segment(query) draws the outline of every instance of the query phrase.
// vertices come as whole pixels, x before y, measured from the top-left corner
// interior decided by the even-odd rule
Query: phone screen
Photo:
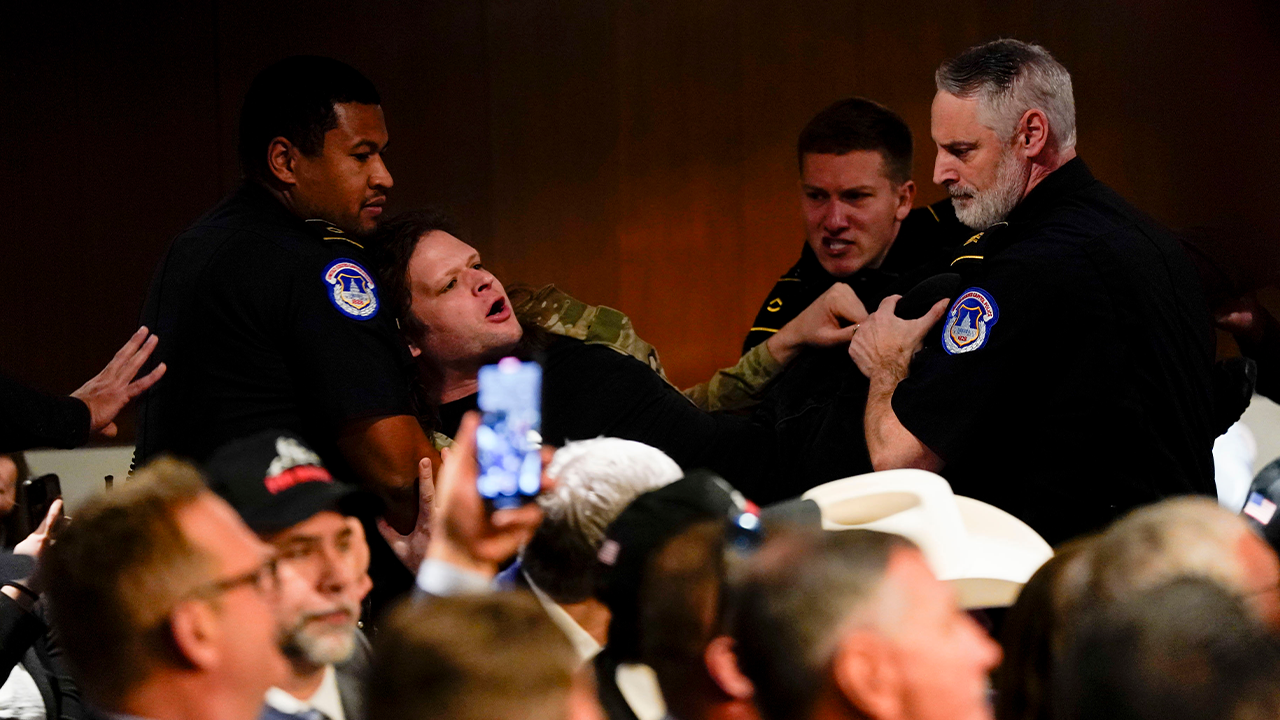
[[[43,520],[54,500],[58,499],[62,494],[59,477],[55,474],[48,474],[24,481],[25,499],[28,523],[31,531],[35,530]]]
[[[478,378],[479,389],[478,402],[483,418],[476,437],[480,474],[477,482],[479,494],[493,510],[521,506],[535,499],[541,490],[541,438],[540,434],[542,369],[536,362],[523,362],[509,356],[496,364],[481,367]]]

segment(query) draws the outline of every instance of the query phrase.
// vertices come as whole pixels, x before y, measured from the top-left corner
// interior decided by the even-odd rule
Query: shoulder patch
[[[954,302],[948,312],[942,333],[943,347],[948,354],[955,355],[975,351],[983,347],[989,338],[992,328],[999,318],[999,307],[989,293],[977,287],[966,289]]]
[[[370,273],[355,261],[345,258],[339,258],[331,263],[325,268],[322,278],[329,289],[329,299],[337,310],[350,318],[363,321],[376,317],[379,305],[375,284]]]

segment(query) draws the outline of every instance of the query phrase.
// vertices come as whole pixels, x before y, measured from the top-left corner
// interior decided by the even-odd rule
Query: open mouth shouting
[[[492,322],[499,323],[504,321],[511,317],[511,311],[506,298],[498,298],[491,305],[486,315],[486,319]]]

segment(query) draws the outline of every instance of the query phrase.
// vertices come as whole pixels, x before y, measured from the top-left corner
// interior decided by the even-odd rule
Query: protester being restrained
[[[544,368],[542,438],[551,445],[603,435],[639,441],[664,451],[684,468],[707,467],[718,472],[749,496],[770,492],[788,462],[770,427],[743,417],[701,411],[643,362],[606,347],[548,333],[517,318],[502,283],[483,267],[478,251],[453,235],[454,226],[446,216],[433,212],[410,212],[388,221],[380,238],[381,260],[379,266],[386,298],[399,314],[401,330],[417,365],[426,422],[447,436],[454,431],[463,413],[476,407],[478,368],[508,355],[540,359]],[[845,344],[864,310],[847,286],[838,284],[767,341],[776,358],[791,359],[802,347]]]

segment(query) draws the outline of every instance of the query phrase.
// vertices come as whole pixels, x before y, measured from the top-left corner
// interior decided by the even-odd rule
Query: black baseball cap
[[[695,470],[675,482],[638,496],[608,527],[597,557],[600,567],[595,596],[612,611],[606,650],[619,662],[633,662],[639,660],[639,593],[648,559],[676,536],[698,522],[721,519],[726,521],[726,547],[733,550],[752,550],[762,541],[764,529],[772,530],[781,524],[821,527],[821,511],[813,501],[795,499],[776,504],[762,510],[746,499],[722,478],[709,470]]]
[[[315,453],[296,435],[288,431],[270,430],[228,443],[213,454],[204,468],[210,487],[231,505],[254,532],[262,534],[278,532],[308,519],[321,511],[334,510],[348,514],[349,504],[358,489],[335,480]]]

